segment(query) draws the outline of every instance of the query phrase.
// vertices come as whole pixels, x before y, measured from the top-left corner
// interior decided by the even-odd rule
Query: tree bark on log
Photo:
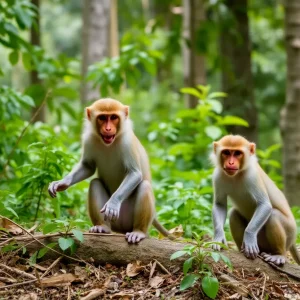
[[[78,247],[74,258],[80,258],[85,261],[92,261],[96,264],[102,264],[109,263],[115,265],[125,265],[131,262],[138,260],[143,264],[147,264],[155,259],[162,263],[165,267],[169,268],[173,266],[182,266],[183,261],[188,257],[183,257],[170,261],[170,256],[175,252],[181,250],[188,243],[183,243],[166,240],[160,240],[152,238],[148,238],[137,244],[128,244],[123,235],[111,235],[84,233],[84,243],[77,243]],[[259,268],[263,272],[272,280],[286,280],[286,276],[281,278],[279,271],[271,267],[270,265],[258,258],[254,260],[247,259],[243,254],[233,250],[226,250],[221,252],[230,259],[234,268],[244,269],[248,271],[255,271]],[[300,267],[296,265],[287,263],[284,267],[279,269],[286,274],[291,274],[300,279]],[[28,244],[28,240],[32,240],[32,238],[19,238],[19,243],[23,243],[30,252],[34,252],[44,247],[36,241]],[[37,239],[44,244],[48,244],[51,242],[56,242],[60,236],[53,235],[49,237],[43,236],[40,237],[36,236]],[[56,258],[60,255],[52,251],[48,251],[47,258]]]

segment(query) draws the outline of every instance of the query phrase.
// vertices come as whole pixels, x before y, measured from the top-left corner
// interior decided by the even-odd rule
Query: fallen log
[[[138,260],[145,264],[147,264],[155,259],[168,268],[175,266],[182,266],[183,261],[188,257],[184,257],[170,261],[170,256],[175,252],[182,249],[187,243],[176,242],[164,239],[160,240],[153,238],[148,238],[137,244],[128,244],[123,235],[111,235],[84,233],[84,243],[77,242],[76,259],[80,258],[85,261],[92,261],[96,264],[102,264],[109,263],[115,265],[125,265],[131,262]],[[275,269],[265,262],[258,258],[254,260],[247,259],[244,255],[234,250],[225,250],[221,252],[230,259],[233,267],[250,271],[255,271],[259,270],[265,273],[272,280],[286,280],[286,277],[281,277],[280,272],[287,274],[300,282],[300,267],[294,264],[286,263],[284,267],[277,267]],[[15,238],[20,243],[26,244],[26,248],[32,253],[44,247],[38,241],[47,244],[58,241],[59,235],[48,236],[34,236],[36,237]],[[59,257],[59,253],[50,251],[49,250],[47,258],[55,258]],[[28,243],[31,239],[32,243]],[[60,251],[57,247],[56,250]]]

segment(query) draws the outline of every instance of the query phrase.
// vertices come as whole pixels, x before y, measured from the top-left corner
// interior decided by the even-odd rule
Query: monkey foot
[[[92,227],[89,230],[89,232],[94,233],[107,233],[107,234],[111,233],[111,229],[108,226],[104,225],[96,225]]]
[[[134,231],[132,232],[128,232],[125,237],[129,244],[130,243],[137,243],[144,239],[146,237],[145,233],[144,233],[140,231]]]
[[[262,252],[261,255],[263,257],[265,261],[275,263],[273,264],[280,265],[284,265],[286,261],[286,260],[285,256],[281,255],[273,255]]]

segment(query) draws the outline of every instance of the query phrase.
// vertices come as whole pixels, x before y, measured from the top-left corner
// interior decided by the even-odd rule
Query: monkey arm
[[[57,181],[51,182],[49,186],[48,191],[51,197],[56,197],[56,192],[59,191],[63,191],[65,190],[76,183],[81,181],[91,176],[95,173],[95,165],[84,160],[81,160],[79,164],[66,176],[61,180]]]
[[[122,202],[127,199],[142,181],[143,177],[141,171],[134,169],[135,170],[130,170],[126,175],[124,179],[118,189],[113,194],[110,199],[104,206],[101,210],[105,215],[105,218],[109,220],[116,219],[118,219],[121,205]]]
[[[224,231],[224,225],[226,220],[227,212],[227,195],[218,196],[217,197],[215,192],[215,198],[212,213],[213,217],[214,229],[214,241],[219,242],[225,244],[227,244]],[[215,244],[211,247],[215,250],[216,250],[220,251],[221,247],[217,244]]]
[[[271,214],[272,210],[272,206],[266,194],[262,194],[255,198],[257,202],[257,206],[253,216],[251,220],[245,230],[244,235],[242,249],[246,257],[254,259],[259,253],[259,248],[257,242],[257,237],[258,233],[267,221]]]
[[[69,182],[69,186],[71,186],[83,180],[88,178],[94,174],[95,172],[95,165],[87,161],[83,160],[82,161],[62,180],[67,180],[65,181]]]

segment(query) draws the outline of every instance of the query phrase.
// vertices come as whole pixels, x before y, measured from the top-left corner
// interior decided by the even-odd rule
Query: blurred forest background
[[[141,0],[88,0],[8,0],[0,2],[0,193],[0,214],[14,219],[29,226],[39,220],[44,233],[74,226],[88,228],[89,222],[86,207],[88,181],[80,183],[51,199],[46,190],[50,182],[62,178],[80,158],[80,138],[85,106],[100,97],[112,97],[130,105],[135,131],[150,155],[159,220],[170,229],[182,223],[186,236],[191,236],[192,231],[212,232],[211,216],[212,198],[210,153],[212,142],[228,132],[242,134],[257,143],[259,162],[280,188],[284,189],[298,221],[300,219],[300,166],[300,1],[252,0]]]

